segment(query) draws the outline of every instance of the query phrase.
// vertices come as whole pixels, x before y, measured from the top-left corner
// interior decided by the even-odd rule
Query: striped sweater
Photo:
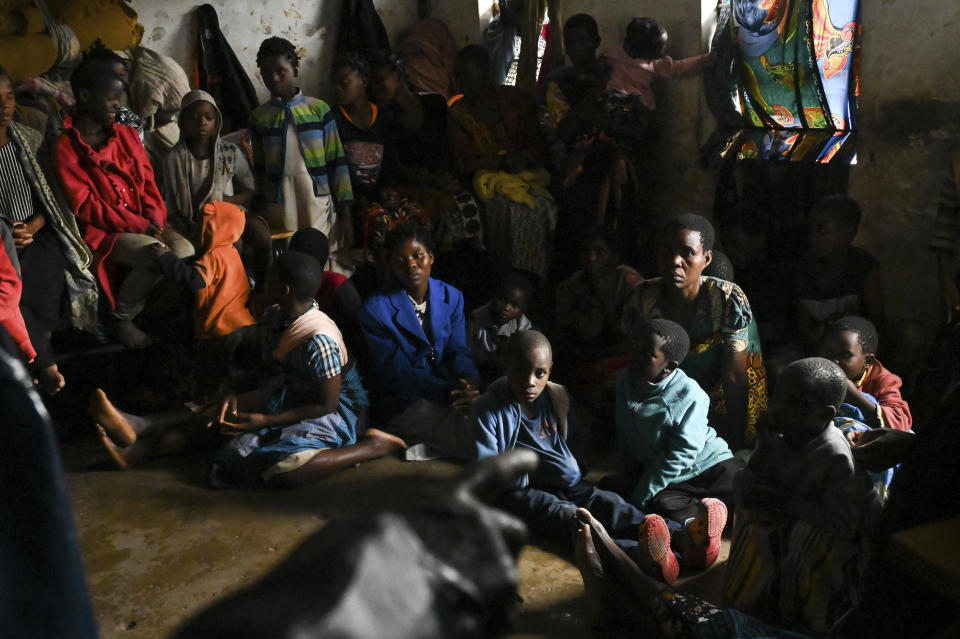
[[[260,182],[258,189],[271,201],[282,203],[283,199],[282,178],[284,174],[288,123],[293,122],[307,169],[312,178],[316,197],[332,194],[337,203],[352,202],[353,196],[348,167],[332,110],[323,100],[305,96],[298,92],[291,100],[285,103],[275,96],[252,111],[250,125],[252,136],[255,174]]]

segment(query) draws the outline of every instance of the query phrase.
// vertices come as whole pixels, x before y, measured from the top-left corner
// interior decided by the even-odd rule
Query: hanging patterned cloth
[[[720,59],[717,72],[706,79],[708,101],[718,116],[722,135],[712,138],[723,157],[788,161],[849,162],[854,156],[853,138],[856,125],[856,100],[859,93],[859,0],[720,0],[717,10],[718,28],[714,43]],[[730,106],[741,116],[739,128],[731,127]]]

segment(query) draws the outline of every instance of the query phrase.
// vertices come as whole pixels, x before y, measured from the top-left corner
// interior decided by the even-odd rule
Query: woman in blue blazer
[[[385,245],[394,282],[367,300],[359,314],[359,320],[367,339],[376,387],[372,397],[383,428],[411,443],[424,444],[407,449],[406,459],[423,459],[441,456],[465,459],[470,456],[473,442],[466,416],[479,393],[475,386],[478,375],[466,339],[463,297],[458,289],[430,277],[434,256],[430,233],[420,222],[413,220],[401,224],[388,234]]]

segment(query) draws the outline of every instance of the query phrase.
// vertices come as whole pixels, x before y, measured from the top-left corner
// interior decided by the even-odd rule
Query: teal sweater
[[[625,472],[638,478],[629,500],[642,509],[651,498],[670,484],[690,480],[716,464],[732,457],[732,453],[724,440],[708,424],[709,396],[679,368],[658,384],[634,382],[628,368],[620,373],[617,381],[616,402],[616,419],[617,435]]]

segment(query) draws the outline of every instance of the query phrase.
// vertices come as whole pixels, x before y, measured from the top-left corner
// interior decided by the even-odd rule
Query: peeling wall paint
[[[300,72],[300,86],[306,94],[323,97],[329,94],[329,66],[332,61],[342,0],[285,0],[278,2],[259,0],[209,0],[218,13],[221,29],[252,80],[260,98],[266,100],[267,92],[258,76],[255,60],[256,52],[263,39],[273,36],[285,37],[294,44],[303,57]],[[167,0],[162,3],[150,0],[131,0],[131,5],[139,14],[146,31],[143,45],[175,58],[188,72],[192,68],[196,42],[196,25],[195,8],[203,3],[195,0]],[[391,37],[416,19],[416,2],[394,0],[374,0],[375,5]]]

